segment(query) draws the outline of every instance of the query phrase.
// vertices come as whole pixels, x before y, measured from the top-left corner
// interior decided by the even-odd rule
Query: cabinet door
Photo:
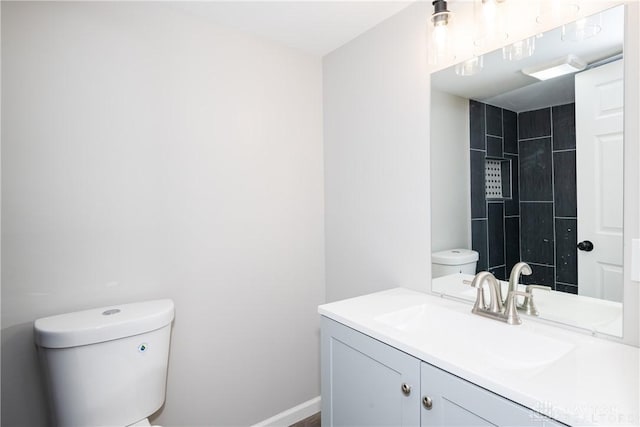
[[[420,360],[323,316],[321,329],[322,399],[322,426],[418,426],[420,422]]]
[[[431,399],[431,409],[426,408],[424,401],[421,406],[421,426],[462,426],[466,427],[487,426],[516,426],[520,427],[531,426],[542,427],[561,426],[564,425],[555,421],[449,373],[426,363],[421,364],[421,387],[423,398],[427,397]]]

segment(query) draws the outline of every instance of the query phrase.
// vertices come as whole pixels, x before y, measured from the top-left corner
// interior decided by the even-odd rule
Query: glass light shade
[[[502,51],[503,55],[503,59],[511,61],[515,61],[523,59],[532,56],[535,50],[535,43],[536,37],[529,37],[531,38],[524,39],[503,47]]]
[[[483,66],[483,56],[476,56],[472,58],[461,63],[456,64],[455,69],[455,73],[460,76],[470,76],[474,75],[478,73],[482,70]]]
[[[448,26],[445,24],[439,24],[434,26],[432,33],[432,38],[434,46],[437,50],[443,50],[448,44]]]
[[[536,23],[544,25],[558,24],[564,21],[573,20],[577,18],[580,9],[579,5],[556,0],[547,0],[541,2],[538,16],[536,18]]]
[[[597,35],[602,29],[602,14],[598,14],[591,16],[579,19],[574,22],[562,26],[562,34],[561,39],[564,41],[582,41]]]
[[[438,64],[447,63],[455,58],[451,48],[451,36],[452,20],[453,16],[452,13],[447,11],[433,14],[431,18],[432,24],[429,54],[429,62],[433,64]]]
[[[502,45],[508,38],[507,24],[508,6],[506,0],[474,0],[474,36],[473,38],[475,47],[480,51],[491,48],[495,45]]]

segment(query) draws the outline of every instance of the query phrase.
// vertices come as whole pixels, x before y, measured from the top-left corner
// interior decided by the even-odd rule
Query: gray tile
[[[520,200],[525,201],[553,201],[552,170],[552,163],[551,138],[540,138],[524,141],[520,141],[519,152],[519,170],[520,192]]]
[[[556,247],[556,281],[571,284],[577,285],[577,220],[573,219],[561,219],[555,218],[555,225]]]
[[[511,161],[501,161],[502,193],[502,197],[507,198],[511,198],[512,189],[511,188]]]
[[[504,149],[505,153],[518,154],[518,121],[516,113],[505,109],[503,109],[503,127]]]
[[[502,158],[503,156],[502,142],[502,138],[490,136],[487,136],[486,147],[487,145],[487,157]]]
[[[470,150],[470,165],[471,171],[470,175],[471,199],[471,218],[486,218],[486,202],[485,179],[485,153],[481,151]]]
[[[571,149],[576,147],[575,107],[575,103],[552,107],[553,139],[553,150]]]
[[[573,285],[569,284],[557,283],[555,285],[555,290],[561,292],[571,293],[574,294],[578,294],[578,286]]]
[[[511,160],[511,200],[505,200],[505,215],[509,216],[514,215],[519,215],[519,201],[520,197],[519,192],[519,156],[514,156],[505,154],[505,158]]]
[[[487,244],[487,220],[472,220],[472,249],[479,253],[479,259],[477,263],[477,272],[481,271],[485,271],[488,269]]]
[[[572,150],[570,151],[553,152],[554,164],[554,193],[555,215],[559,217],[577,217],[576,173],[576,151]]]
[[[530,262],[549,265],[553,265],[555,260],[554,253],[554,228],[553,203],[526,203],[522,202],[520,207],[521,209],[521,221],[520,225],[521,239],[521,259],[526,262]]]
[[[533,138],[551,136],[551,108],[545,108],[543,109],[526,112],[523,112],[518,115],[518,125],[519,139]]]
[[[520,217],[509,217],[505,219],[505,258],[507,271],[510,272],[514,265],[520,261]]]
[[[534,284],[548,286],[555,290],[554,270],[554,266],[549,266],[530,264],[532,270],[532,274],[528,276],[521,276],[521,283],[528,284]]]
[[[470,126],[470,148],[485,150],[485,137],[486,133],[485,128],[485,104],[470,99],[469,104]]]
[[[502,280],[509,280],[506,276],[506,271],[504,266],[499,266],[501,267],[494,267],[489,269],[488,271],[492,273],[497,279]]]
[[[501,108],[486,104],[486,131],[487,135],[499,136],[503,136],[502,112]]]
[[[504,248],[504,207],[502,202],[498,202],[496,203],[488,203],[488,229],[489,263],[489,268],[502,265],[505,265]]]

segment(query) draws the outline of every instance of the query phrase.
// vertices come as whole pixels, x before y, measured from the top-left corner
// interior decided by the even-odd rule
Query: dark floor
[[[292,425],[289,427],[320,427],[321,425],[321,413],[319,412],[315,414]]]

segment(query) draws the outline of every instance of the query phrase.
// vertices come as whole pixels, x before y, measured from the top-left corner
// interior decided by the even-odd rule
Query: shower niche
[[[485,158],[485,196],[488,201],[507,200],[512,199],[512,187],[511,160],[502,158]]]

